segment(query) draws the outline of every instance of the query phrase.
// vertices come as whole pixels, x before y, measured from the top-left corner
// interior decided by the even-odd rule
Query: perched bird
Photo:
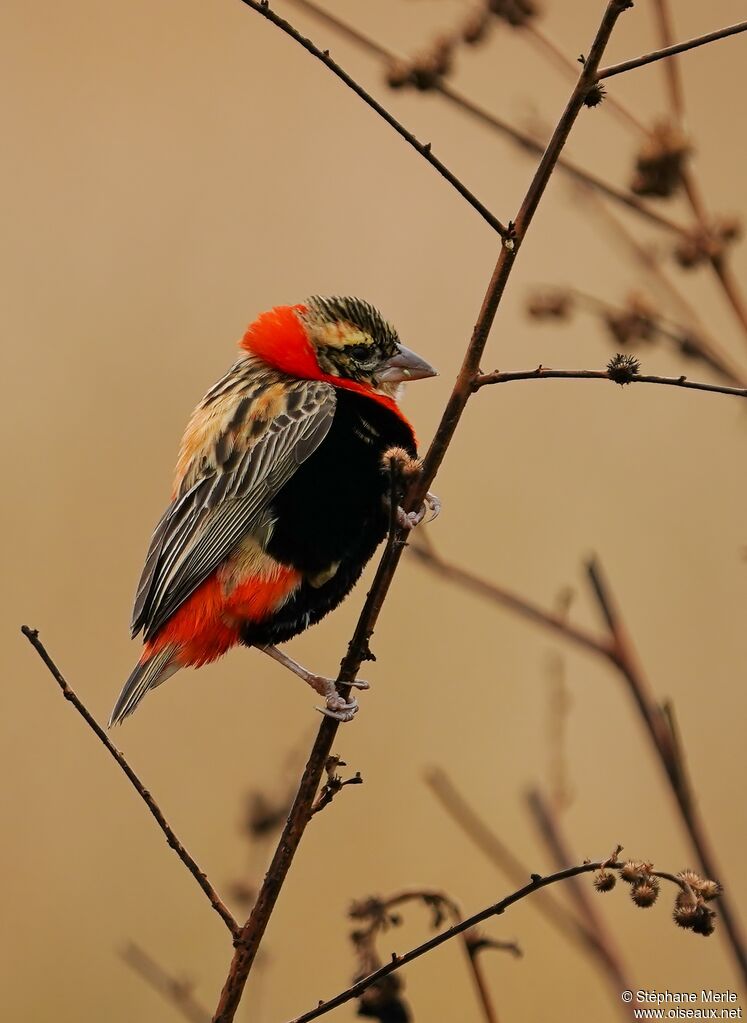
[[[340,720],[351,720],[358,702],[340,697],[333,681],[308,671],[275,646],[315,624],[346,597],[389,528],[391,477],[385,455],[393,447],[416,459],[415,433],[396,402],[403,381],[435,376],[432,366],[402,345],[394,328],[370,304],[353,297],[311,298],[303,304],[273,308],[252,322],[241,341],[239,359],[201,401],[189,421],[179,452],[171,503],[155,529],[135,599],[131,633],[145,636],[142,656],[123,687],[108,724],[118,724],[135,709],[146,693],[186,666],[197,667],[216,660],[237,643],[260,648],[310,684],[327,702],[322,711]],[[418,513],[400,521],[413,526],[426,508]],[[437,513],[437,500],[428,494],[427,504]]]

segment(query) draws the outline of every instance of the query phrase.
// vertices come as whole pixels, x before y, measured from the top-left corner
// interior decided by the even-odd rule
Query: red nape
[[[298,316],[308,311],[306,306],[300,304],[293,306],[280,306],[262,314],[249,326],[240,343],[240,347],[261,359],[276,370],[298,378],[325,381],[336,387],[359,393],[377,402],[396,414],[401,421],[411,426],[394,399],[376,391],[368,385],[344,378],[324,373],[319,365],[312,345]]]
[[[297,314],[306,312],[306,307],[302,305],[276,307],[262,314],[249,326],[239,346],[259,358],[278,371],[303,379],[322,379],[323,375],[310,342]]]

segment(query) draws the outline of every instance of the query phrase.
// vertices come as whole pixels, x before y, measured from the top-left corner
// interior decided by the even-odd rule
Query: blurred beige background
[[[2,1018],[26,1021],[176,1020],[180,1017],[122,964],[117,949],[134,938],[171,972],[194,979],[198,996],[213,1009],[231,956],[226,932],[112,761],[65,702],[18,629],[33,624],[94,715],[103,721],[139,650],[127,637],[131,600],[152,526],[166,501],[178,438],[192,406],[233,359],[235,340],[258,311],[316,293],[355,293],[379,305],[408,343],[440,367],[440,379],[411,388],[406,407],[427,443],[448,394],[496,256],[496,236],[429,167],[317,62],[237,1],[10,2],[2,14],[5,157],[3,161],[4,551],[3,826]],[[675,700],[702,809],[737,906],[744,902],[745,560],[745,408],[737,399],[665,389],[570,381],[514,384],[484,392],[472,402],[437,482],[445,511],[430,533],[442,551],[549,606],[563,585],[576,585],[575,620],[598,624],[583,591],[581,559],[593,550],[603,559],[657,693]],[[411,557],[404,562],[377,630],[361,715],[339,734],[338,750],[366,784],[346,791],[310,828],[267,934],[265,963],[245,998],[242,1020],[279,1023],[345,986],[353,969],[345,911],[351,899],[412,884],[444,887],[470,912],[495,900],[512,887],[447,819],[422,781],[425,767],[441,764],[532,870],[548,869],[521,801],[527,785],[548,783],[548,654],[559,647],[548,636],[427,576]],[[317,722],[313,694],[264,657],[241,649],[213,667],[181,675],[153,695],[115,737],[192,853],[222,891],[247,872],[246,843],[239,833],[243,795],[249,788],[283,789],[288,752],[307,748]],[[572,702],[565,757],[575,799],[563,819],[578,858],[603,856],[617,841],[663,868],[681,869],[694,859],[620,681],[599,662],[563,647]],[[615,300],[641,282],[641,273],[571,198],[567,183],[555,178],[533,226],[496,324],[484,368],[602,367],[614,350],[591,318],[558,329],[529,323],[522,310],[530,286],[560,281]],[[529,900],[486,928],[491,936],[518,939],[526,954],[519,962],[495,953],[485,961],[502,1020],[613,1020],[617,1010],[596,971],[545,924]],[[374,62],[279,0],[276,5],[387,102],[505,221],[514,213],[532,172],[532,161],[431,96],[387,93]],[[737,109],[745,84],[745,36],[688,55],[684,64],[697,166],[713,209],[744,212],[744,135]],[[602,904],[638,986],[693,990],[737,984],[722,934],[708,941],[673,928],[668,899],[644,915],[618,890]],[[461,56],[455,82],[507,117],[556,119],[570,86],[523,43],[499,29],[486,47]],[[329,0],[329,6],[404,54],[420,47],[463,8],[446,0],[381,0],[376,4]],[[480,1019],[460,949],[451,944],[406,970],[407,994],[418,1021]],[[614,119],[599,109],[582,116],[569,151],[620,185],[627,180],[633,141]],[[363,585],[334,617],[291,644],[293,654],[319,671],[334,672],[365,594]],[[570,56],[588,48],[603,0],[548,1],[545,28]],[[683,282],[714,334],[747,366],[742,338],[705,270]],[[661,66],[617,79],[610,87],[647,121],[667,110]],[[686,37],[744,17],[741,2],[679,0],[677,36]],[[608,58],[618,61],[655,45],[652,4],[640,0],[615,32]],[[414,908],[381,949],[402,951],[429,934],[426,914]],[[708,374],[655,346],[642,354],[649,372]],[[640,220],[626,218],[643,241],[654,236]],[[352,1003],[333,1018],[355,1019]]]

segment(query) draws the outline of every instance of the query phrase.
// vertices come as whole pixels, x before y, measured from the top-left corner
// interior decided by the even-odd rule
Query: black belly
[[[384,501],[390,486],[389,476],[381,467],[382,454],[394,445],[416,454],[411,428],[389,409],[362,395],[339,389],[334,420],[324,441],[278,493],[272,505],[276,523],[267,551],[281,563],[295,567],[313,580],[339,562],[336,572],[327,581],[315,586],[305,580],[290,600],[264,623],[247,623],[242,630],[242,642],[250,646],[283,642],[321,619],[346,597],[387,532],[389,517]]]

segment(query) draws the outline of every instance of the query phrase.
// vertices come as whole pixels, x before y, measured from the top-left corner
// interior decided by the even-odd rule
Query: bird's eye
[[[362,362],[369,361],[371,354],[369,346],[364,344],[353,345],[349,350],[349,354],[355,361]]]

